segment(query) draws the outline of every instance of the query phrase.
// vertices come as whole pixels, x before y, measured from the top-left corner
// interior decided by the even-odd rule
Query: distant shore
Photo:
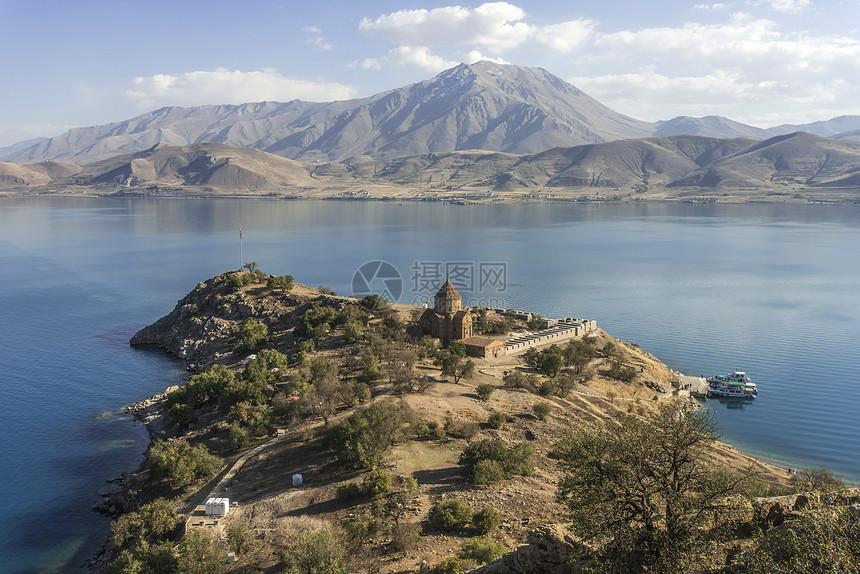
[[[145,189],[62,188],[50,189],[0,190],[0,197],[22,199],[47,198],[140,199],[173,199],[204,200],[221,199],[286,200],[365,201],[426,203],[445,203],[455,205],[489,205],[493,204],[554,202],[588,204],[608,203],[641,204],[659,202],[701,204],[763,204],[830,205],[860,204],[855,190],[836,190],[824,197],[818,189],[814,199],[799,192],[776,192],[772,190],[741,190],[735,193],[710,190],[680,190],[655,189],[642,193],[626,192],[589,188],[546,191],[523,190],[511,191],[417,191],[411,188],[396,189],[386,188],[359,192],[324,189],[289,193],[265,191],[253,193],[244,193],[228,190],[216,192],[183,188],[181,194],[172,189],[153,191]]]

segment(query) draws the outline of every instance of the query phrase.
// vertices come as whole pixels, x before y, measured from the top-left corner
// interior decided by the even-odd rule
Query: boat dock
[[[706,397],[709,385],[708,384],[706,378],[693,376],[682,375],[679,377],[680,383],[679,391],[685,392],[689,392],[690,395],[694,397]]]

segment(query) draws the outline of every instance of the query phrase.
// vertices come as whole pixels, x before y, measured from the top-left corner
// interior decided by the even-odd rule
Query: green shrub
[[[544,401],[540,401],[532,406],[532,410],[537,418],[544,422],[552,411],[552,405],[548,402]]]
[[[472,482],[476,485],[490,485],[497,484],[505,480],[506,476],[504,470],[498,461],[490,459],[480,460],[475,466]]]
[[[181,429],[187,428],[195,419],[195,412],[193,407],[187,404],[181,403],[175,403],[170,406],[168,410],[168,418],[171,424]]]
[[[488,419],[488,424],[491,428],[496,429],[502,429],[506,422],[507,422],[507,418],[505,414],[501,412],[493,412]]]
[[[336,493],[336,499],[342,502],[348,502],[359,498],[362,494],[362,489],[356,482],[346,481],[337,486]]]
[[[482,383],[477,386],[476,391],[477,395],[484,401],[488,401],[495,389],[493,385],[486,383]]]
[[[317,531],[307,529],[300,532],[293,543],[282,554],[282,570],[284,574],[349,574],[350,568],[347,551],[345,547],[334,535],[327,526]]]
[[[220,465],[220,459],[209,453],[204,445],[191,445],[183,439],[177,439],[169,441],[157,441],[151,444],[147,454],[147,460],[153,481],[165,483],[174,488],[180,488],[198,479],[213,475]]]
[[[485,507],[475,514],[472,518],[472,523],[478,533],[482,535],[487,534],[497,529],[502,523],[502,515],[492,507]]]
[[[244,554],[251,550],[256,542],[256,534],[253,528],[245,522],[233,522],[226,528],[226,535],[228,548],[238,554]]]
[[[480,565],[488,563],[498,559],[504,554],[506,549],[503,544],[480,538],[474,538],[465,541],[462,545],[458,555],[460,559],[470,560]]]
[[[740,572],[749,574],[833,572],[837,573],[860,572],[860,529],[851,508],[842,507],[833,509],[823,509],[808,513],[768,533],[760,539],[758,545],[742,555]]]
[[[792,487],[799,492],[815,490],[830,492],[845,489],[845,482],[829,469],[825,468],[810,468],[799,469],[792,479]]]
[[[362,514],[350,517],[344,523],[345,530],[352,541],[360,543],[376,538],[389,530],[389,525],[381,518],[372,513],[364,512]]]
[[[248,431],[241,427],[241,425],[237,422],[233,422],[230,427],[228,434],[228,443],[232,449],[237,450],[244,448],[250,445],[250,437]]]
[[[182,519],[177,514],[175,504],[163,498],[158,498],[140,507],[137,511],[122,515],[111,523],[111,539],[119,548],[142,544],[145,540],[150,542],[163,540],[171,536],[182,523]]]
[[[472,513],[472,508],[462,500],[455,498],[437,501],[431,509],[428,515],[428,519],[434,527],[441,530],[452,531],[461,530],[469,523]]]
[[[372,498],[380,495],[390,490],[391,484],[391,477],[389,473],[381,470],[373,470],[364,477],[362,492],[363,491],[364,495]]]
[[[178,404],[186,404],[196,409],[207,403],[215,401],[234,380],[233,372],[223,365],[213,365],[204,372],[191,377],[185,385],[167,396],[167,403],[169,407]]]
[[[179,568],[175,570],[166,570],[156,569],[155,572],[183,572],[205,574],[215,574],[221,570],[227,559],[226,547],[219,538],[202,529],[192,529],[183,536],[178,544],[179,560]]]
[[[494,460],[501,466],[505,479],[515,475],[530,475],[532,472],[534,453],[533,447],[525,443],[519,443],[510,447],[498,439],[480,441],[469,446],[462,452],[459,458],[459,463],[463,468],[463,472],[469,480],[474,481],[479,463],[484,460]]]
[[[444,427],[436,421],[431,421],[427,423],[428,435],[431,439],[436,440],[442,440],[446,435]]]
[[[234,347],[234,352],[241,353],[253,350],[264,343],[268,337],[268,329],[266,325],[250,317],[243,321],[236,337],[236,343]]]
[[[537,389],[537,394],[543,397],[547,397],[556,393],[557,387],[556,383],[552,380],[547,379],[541,382]]]

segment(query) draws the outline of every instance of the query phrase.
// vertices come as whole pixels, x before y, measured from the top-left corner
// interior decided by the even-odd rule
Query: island
[[[134,335],[131,345],[159,347],[188,362],[189,382],[127,408],[146,424],[153,439],[140,469],[123,477],[96,509],[114,517],[112,532],[99,564],[105,572],[162,571],[229,572],[428,572],[535,573],[577,572],[600,565],[637,571],[765,572],[781,559],[818,560],[818,554],[791,545],[787,532],[806,532],[829,540],[829,557],[856,565],[859,489],[848,489],[827,469],[803,469],[795,474],[760,462],[719,441],[718,428],[687,389],[689,381],[638,346],[613,338],[590,319],[548,318],[516,309],[465,308],[455,287],[446,280],[428,308],[392,303],[375,294],[359,299],[296,283],[291,276],[268,275],[251,264],[200,283],[167,315]]]

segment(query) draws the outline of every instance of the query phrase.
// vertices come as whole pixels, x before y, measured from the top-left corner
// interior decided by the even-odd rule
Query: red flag
[[[239,230],[239,234],[241,240],[242,238],[242,230],[240,226]]]

